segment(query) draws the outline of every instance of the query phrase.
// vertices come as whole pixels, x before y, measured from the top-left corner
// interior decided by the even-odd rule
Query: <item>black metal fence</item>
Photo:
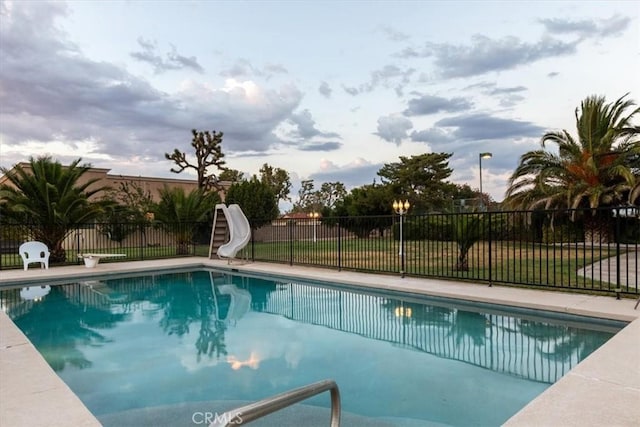
[[[639,294],[638,279],[640,224],[636,209],[626,210],[600,209],[590,210],[517,211],[451,213],[435,213],[422,215],[304,218],[278,222],[255,231],[246,256],[251,260],[352,270],[483,282],[572,289],[602,293]]]
[[[610,294],[640,294],[638,275],[640,236],[640,216],[637,208],[627,209],[463,212],[459,213],[434,213],[421,215],[305,218],[290,220],[279,220],[253,231],[251,242],[238,256],[249,260],[360,271],[461,280],[491,284],[496,283],[567,289]],[[125,258],[112,258],[110,262],[152,259],[182,256],[208,256],[211,224],[177,224],[160,226],[151,224],[93,224],[71,230],[63,244],[66,264],[82,263],[77,254],[91,252],[125,253]],[[23,267],[16,249],[21,242],[38,235],[34,228],[24,224],[2,224],[0,269]]]
[[[101,262],[118,262],[193,256],[207,256],[211,233],[211,224],[199,223],[185,223],[160,225],[149,223],[142,224],[128,223],[92,223],[78,226],[67,230],[61,246],[62,252],[56,254],[56,259],[50,259],[50,264],[62,265],[83,264],[80,254],[97,253],[124,254],[122,258],[105,258]],[[47,243],[43,237],[46,231],[43,227],[32,224],[0,223],[0,269],[23,268],[23,262],[18,250],[20,244],[25,241],[40,240]],[[50,251],[55,249],[48,244]]]

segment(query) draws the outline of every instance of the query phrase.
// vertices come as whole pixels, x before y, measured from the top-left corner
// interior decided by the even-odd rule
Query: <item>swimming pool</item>
[[[247,277],[223,272],[199,271],[115,279],[84,281],[52,287],[40,300],[19,298],[20,289],[0,293],[6,310],[63,379],[106,426],[111,415],[138,408],[168,406],[186,402],[203,402],[201,410],[215,411],[225,402],[254,400],[325,378],[334,378],[340,386],[345,411],[400,424],[407,420],[456,425],[499,425],[614,334],[624,324],[620,322],[589,322],[578,325],[579,318],[563,317],[543,320],[531,312],[509,313],[500,307],[465,305],[403,294],[378,293],[282,278]],[[307,403],[326,406],[326,399],[318,398]]]

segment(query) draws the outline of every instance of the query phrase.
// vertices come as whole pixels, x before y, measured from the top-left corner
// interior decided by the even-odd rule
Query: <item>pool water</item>
[[[79,281],[45,288],[35,287],[0,291],[0,304],[57,373],[106,426],[108,416],[135,409],[201,402],[198,410],[219,413],[230,408],[223,402],[247,403],[323,379],[334,379],[340,388],[343,411],[399,425],[408,422],[458,426],[502,424],[621,329],[625,324],[554,315],[544,319],[533,312],[510,313],[502,307],[478,306],[397,293],[384,293],[276,277],[252,277],[221,271],[201,270],[112,279]],[[312,398],[304,404],[329,407],[327,395]]]

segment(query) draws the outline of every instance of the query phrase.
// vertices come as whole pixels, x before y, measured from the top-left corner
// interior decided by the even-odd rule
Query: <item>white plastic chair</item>
[[[37,241],[29,241],[20,245],[19,250],[20,256],[22,257],[25,271],[27,270],[29,264],[39,262],[42,268],[48,269],[50,253],[48,247],[44,243]]]

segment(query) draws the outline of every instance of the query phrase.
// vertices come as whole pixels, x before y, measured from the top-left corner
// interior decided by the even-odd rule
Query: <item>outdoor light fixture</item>
[[[401,272],[403,278],[404,276],[404,252],[403,248],[404,244],[403,237],[403,217],[408,211],[411,206],[408,200],[403,201],[405,202],[394,200],[392,205],[394,212],[400,216],[399,235],[399,241],[400,245],[399,251],[399,255],[401,258]]]
[[[482,210],[484,211],[483,185],[482,184],[482,159],[488,159],[492,158],[492,153],[490,152],[483,152],[479,153],[479,174],[480,196],[480,205]]]
[[[317,223],[317,219],[319,218],[320,214],[317,212],[310,212],[312,213],[308,213],[308,217],[312,219],[313,223],[313,242],[316,243],[317,239],[316,229]]]
[[[400,215],[404,215],[409,209],[411,205],[410,204],[408,200],[406,200],[403,202],[394,200],[392,206],[395,212]]]

